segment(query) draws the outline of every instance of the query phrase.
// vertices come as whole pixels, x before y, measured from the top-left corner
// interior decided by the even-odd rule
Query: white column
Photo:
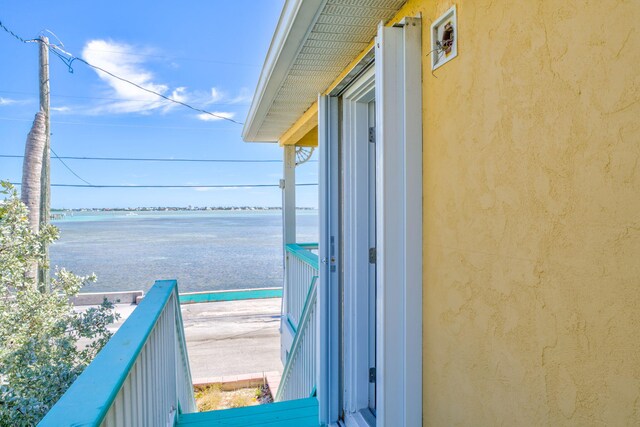
[[[289,283],[289,264],[287,260],[287,253],[285,246],[296,241],[295,196],[295,146],[284,146],[283,178],[280,183],[282,191],[282,209],[283,239],[283,289],[280,330],[281,336],[281,358],[283,365],[286,365],[287,353],[290,349],[294,334],[286,319],[288,313]]]
[[[281,183],[282,193],[283,233],[283,244],[296,243],[295,192],[295,146],[284,146],[284,159],[283,182]]]

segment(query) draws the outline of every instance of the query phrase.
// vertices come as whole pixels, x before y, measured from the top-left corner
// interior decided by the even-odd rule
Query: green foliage
[[[95,276],[80,277],[64,269],[56,269],[49,292],[38,291],[33,280],[25,275],[28,268],[35,262],[46,265],[44,249],[59,237],[56,227],[47,226],[35,234],[28,226],[26,206],[18,199],[16,192],[10,184],[0,182],[0,193],[6,196],[0,203],[0,425],[21,426],[35,425],[62,395],[109,339],[111,335],[106,326],[118,319],[112,304],[106,301],[98,308],[92,308],[84,312],[76,312],[69,299],[77,294],[84,284],[95,281]]]

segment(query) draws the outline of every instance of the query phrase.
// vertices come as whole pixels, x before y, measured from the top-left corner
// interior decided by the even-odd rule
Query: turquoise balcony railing
[[[310,250],[317,249],[317,244],[311,243],[286,244],[286,256],[285,273],[286,277],[284,290],[283,311],[287,316],[288,321],[294,329],[297,329],[311,284],[313,277],[318,277],[318,256]]]
[[[174,425],[181,412],[190,413],[196,410],[178,295],[176,280],[156,282],[140,304],[96,357],[39,424],[44,427],[77,426],[160,426]]]
[[[278,399],[287,401],[242,408],[202,412],[198,412],[195,403],[176,281],[157,281],[139,305],[102,350],[39,424],[44,427],[77,426],[210,426],[231,426],[318,427],[318,403],[310,391],[315,382],[315,326],[310,319],[315,319],[315,278],[310,284],[306,301],[302,309],[298,329],[291,352],[291,361],[287,363]]]
[[[317,244],[290,244],[286,246],[285,284],[283,295],[283,309],[282,340],[285,366],[276,397],[276,401],[306,398],[314,394],[316,383],[317,316],[316,303],[318,271],[318,256],[312,251],[317,249]]]

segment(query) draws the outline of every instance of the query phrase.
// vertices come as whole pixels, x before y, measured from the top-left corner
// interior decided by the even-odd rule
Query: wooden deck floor
[[[248,426],[285,427],[318,427],[318,403],[316,398],[311,398],[301,399],[247,407],[197,413],[181,414],[176,425],[182,427]]]

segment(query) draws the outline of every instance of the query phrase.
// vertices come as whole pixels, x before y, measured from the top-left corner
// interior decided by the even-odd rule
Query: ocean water
[[[53,222],[59,229],[61,238],[50,247],[51,267],[60,266],[80,275],[96,273],[98,281],[83,288],[83,292],[134,290],[148,290],[156,279],[177,279],[181,292],[282,286],[282,220],[281,211],[170,211],[166,212],[81,212]],[[297,235],[300,242],[316,242],[318,234],[317,211],[302,210],[297,212]]]

